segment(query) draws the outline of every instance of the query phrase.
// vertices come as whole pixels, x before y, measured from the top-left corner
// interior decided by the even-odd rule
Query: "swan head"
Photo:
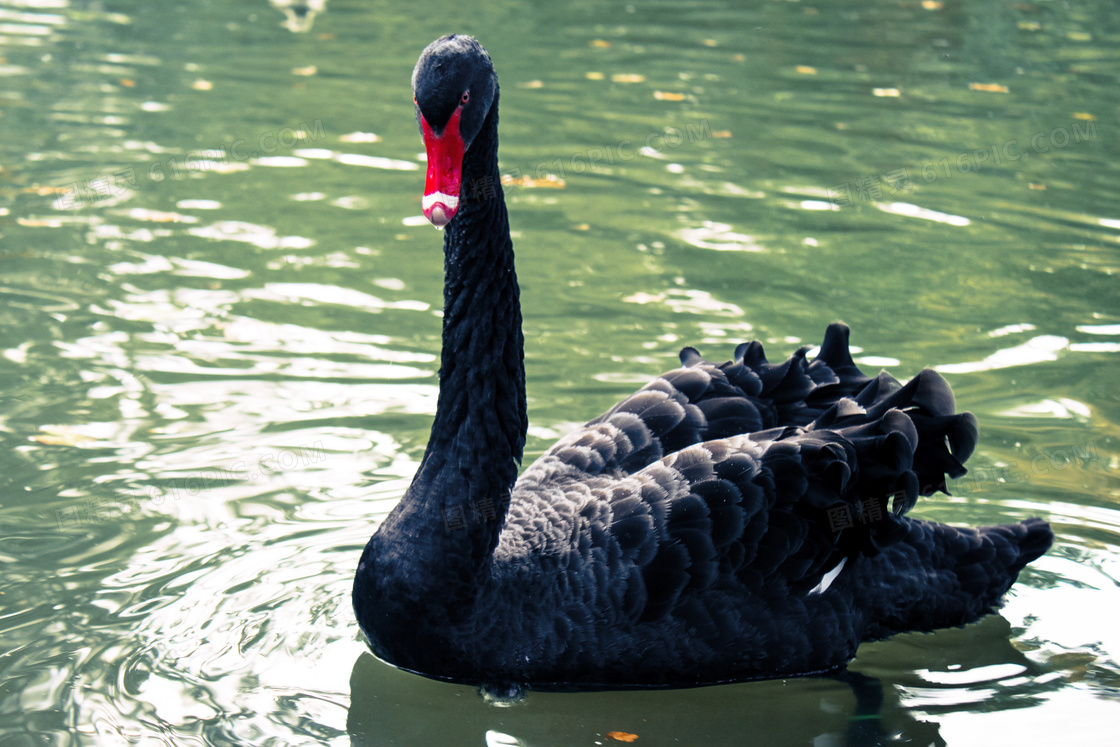
[[[412,87],[417,121],[423,135],[427,156],[427,171],[423,203],[424,216],[438,228],[445,227],[458,211],[461,190],[463,157],[480,131],[497,94],[497,79],[490,56],[473,37],[452,34],[437,39],[424,50],[413,72]]]

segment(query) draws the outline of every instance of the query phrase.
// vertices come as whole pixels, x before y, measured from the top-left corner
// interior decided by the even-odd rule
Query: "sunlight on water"
[[[888,204],[879,204],[875,206],[886,213],[923,219],[955,226],[967,226],[971,224],[970,220],[962,216],[948,214],[906,203],[892,203]]]

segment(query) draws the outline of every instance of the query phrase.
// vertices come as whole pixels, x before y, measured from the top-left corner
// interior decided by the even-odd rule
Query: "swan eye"
[[[469,90],[463,92],[461,96],[461,104],[465,105],[469,102],[470,98],[470,94]]]

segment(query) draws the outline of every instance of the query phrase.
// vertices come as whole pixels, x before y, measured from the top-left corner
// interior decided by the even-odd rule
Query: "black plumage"
[[[906,517],[918,497],[944,488],[945,476],[959,477],[978,437],[974,417],[956,413],[951,390],[939,375],[927,369],[903,386],[885,373],[865,377],[849,356],[847,327],[831,324],[815,359],[804,348],[782,363],[770,364],[758,342],[740,344],[732,361],[713,365],[690,347],[681,352],[682,364],[565,437],[517,477],[527,427],[520,306],[507,216],[497,170],[498,85],[489,56],[472,38],[449,35],[426,48],[412,77],[419,121],[441,127],[462,108],[462,197],[445,232],[445,303],[440,396],[429,445],[412,485],[366,545],[352,591],[356,616],[375,654],[398,666],[440,679],[548,687],[680,686],[825,671],[845,664],[861,642],[904,631],[963,625],[994,609],[1026,563],[1044,553],[1053,539],[1048,524],[1035,518],[1015,525],[966,530]]]

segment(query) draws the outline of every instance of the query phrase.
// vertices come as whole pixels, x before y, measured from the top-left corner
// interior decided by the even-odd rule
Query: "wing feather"
[[[935,372],[925,371],[903,386],[884,372],[875,378],[864,377],[849,356],[847,327],[832,325],[816,358],[808,362],[804,348],[782,363],[769,364],[759,343],[740,344],[733,360],[715,366],[690,347],[681,352],[682,368],[665,374],[565,438],[527,469],[513,490],[511,514],[549,514],[547,522],[509,522],[498,549],[581,555],[601,589],[613,589],[617,608],[633,620],[653,620],[669,614],[687,615],[702,625],[713,625],[712,612],[695,606],[705,590],[733,582],[760,594],[825,594],[845,558],[856,553],[874,554],[900,537],[899,517],[922,495],[944,487],[944,475],[959,476],[977,438],[974,417],[956,413],[948,386]],[[525,526],[541,526],[539,536]]]

